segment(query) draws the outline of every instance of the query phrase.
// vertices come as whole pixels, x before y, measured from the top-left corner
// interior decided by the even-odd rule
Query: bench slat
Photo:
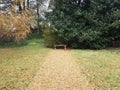
[[[56,48],[56,47],[61,46],[63,46],[66,51],[66,45],[55,45],[55,50]]]

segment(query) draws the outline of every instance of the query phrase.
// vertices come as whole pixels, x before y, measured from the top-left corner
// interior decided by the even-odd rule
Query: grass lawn
[[[115,48],[117,49],[113,49],[97,50],[73,50],[73,54],[77,59],[77,61],[79,64],[83,69],[82,69],[84,74],[90,79],[90,83],[94,85],[95,86],[95,90],[120,90],[120,48]]]
[[[43,48],[45,47],[40,44],[42,42],[43,42],[42,40],[38,39],[31,39],[33,40],[28,40],[25,45],[22,46],[20,45],[15,46],[13,45],[8,46],[10,45],[1,46],[0,49],[0,90],[25,90],[25,89],[30,82],[32,78],[35,74],[44,60],[45,55],[46,55],[49,50],[50,49]]]

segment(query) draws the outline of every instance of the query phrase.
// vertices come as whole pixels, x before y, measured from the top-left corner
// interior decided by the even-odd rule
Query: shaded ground
[[[81,73],[81,69],[80,68],[76,63],[72,56],[71,57],[71,53],[70,51],[58,50],[52,50],[48,55],[46,58],[46,60],[42,66],[39,70],[36,75],[31,82],[26,90],[93,90],[93,88],[89,83],[89,82],[85,76]]]

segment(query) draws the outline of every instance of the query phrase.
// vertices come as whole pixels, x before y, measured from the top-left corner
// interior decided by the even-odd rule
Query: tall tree
[[[119,28],[120,21],[119,13],[120,15],[120,4],[119,0],[53,0],[53,3],[54,7],[52,12],[46,15],[50,15],[48,17],[49,21],[51,21],[51,24],[56,35],[61,39],[62,39],[62,42],[65,43],[71,47],[76,48],[102,48],[106,46],[107,42],[109,42],[116,39],[116,40],[120,40],[120,26]],[[113,33],[114,33],[114,35],[110,35]]]
[[[29,8],[30,1],[28,0],[27,1],[27,7]]]
[[[41,32],[41,28],[40,23],[43,18],[44,18],[44,14],[47,10],[48,6],[44,5],[49,3],[49,0],[36,0],[36,9],[37,13],[36,11],[37,19],[37,33],[39,34]]]

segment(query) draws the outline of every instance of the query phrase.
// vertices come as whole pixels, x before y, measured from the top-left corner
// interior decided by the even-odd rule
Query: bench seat
[[[55,49],[57,49],[57,47],[64,47],[65,51],[66,50],[66,46],[68,45],[60,44],[58,45],[54,45]]]

